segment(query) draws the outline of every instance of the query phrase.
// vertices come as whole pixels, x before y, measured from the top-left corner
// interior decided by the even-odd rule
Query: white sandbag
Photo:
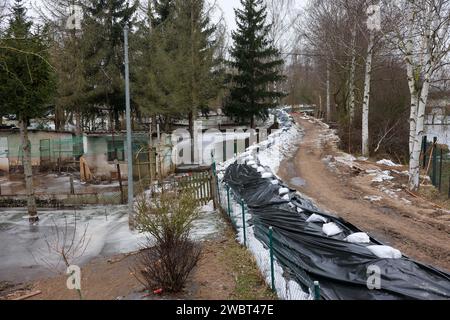
[[[269,179],[273,178],[273,174],[269,172],[266,172],[262,173],[262,178],[265,179]]]
[[[290,201],[291,200],[289,194],[287,194],[283,196],[282,199],[288,201]]]
[[[402,257],[402,253],[398,250],[389,246],[386,246],[376,245],[374,246],[368,246],[367,249],[369,249],[373,254],[379,258],[384,259],[401,259]]]
[[[255,161],[251,160],[252,161],[248,161],[247,164],[248,166],[252,166],[256,165]]]
[[[251,167],[256,170],[257,168],[258,170],[258,166],[255,164],[256,165],[252,165]]]
[[[303,209],[299,208],[297,208],[297,212],[299,213],[303,213],[305,211]]]
[[[266,171],[265,170],[263,167],[258,167],[257,171],[258,173],[262,173]]]
[[[337,235],[343,232],[343,230],[336,224],[332,222],[333,223],[324,224],[323,227],[323,232],[329,237]]]
[[[272,180],[271,183],[273,185],[279,185],[279,181],[277,180]]]
[[[365,233],[355,233],[349,236],[345,239],[344,240],[351,243],[360,244],[365,244],[370,243],[370,237]]]
[[[322,216],[315,214],[314,214],[310,216],[307,221],[309,223],[327,223],[328,221],[328,219]]]
[[[280,188],[279,191],[279,195],[281,196],[289,193],[291,191],[287,188]]]

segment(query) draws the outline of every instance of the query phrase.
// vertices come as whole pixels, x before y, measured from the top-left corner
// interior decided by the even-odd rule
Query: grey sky
[[[234,30],[236,26],[235,19],[234,9],[236,8],[240,8],[241,7],[240,0],[217,0],[217,4],[222,10],[229,30]],[[297,9],[302,7],[306,4],[307,0],[294,0],[296,8],[292,9]],[[209,0],[208,1],[212,2],[215,0]]]

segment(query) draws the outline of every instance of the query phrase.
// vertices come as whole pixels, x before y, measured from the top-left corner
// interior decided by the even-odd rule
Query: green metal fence
[[[237,240],[252,253],[267,284],[281,299],[292,300],[320,300],[320,284],[313,281],[304,273],[303,275],[292,275],[288,269],[281,267],[276,254],[276,248],[284,245],[285,241],[283,241],[282,236],[272,226],[268,229],[262,226],[256,225],[252,218],[252,214],[244,200],[240,199],[228,185],[219,179],[214,161],[213,164],[213,173],[217,182],[217,196],[220,207],[226,214],[237,233]],[[304,283],[308,283],[308,294],[292,279],[302,277]],[[254,232],[255,228],[261,229],[265,239],[261,241],[257,239]],[[294,260],[289,263],[295,263]]]

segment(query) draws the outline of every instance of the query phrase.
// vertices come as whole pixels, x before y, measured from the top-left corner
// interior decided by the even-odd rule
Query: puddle
[[[296,187],[305,187],[306,185],[306,181],[301,178],[297,177],[290,179],[290,184],[291,184]]]

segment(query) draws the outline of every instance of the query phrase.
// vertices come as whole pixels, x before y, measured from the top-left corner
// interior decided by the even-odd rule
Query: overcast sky
[[[222,11],[228,28],[228,30],[234,30],[236,26],[235,19],[234,8],[241,8],[240,0],[216,0],[219,10],[217,10],[215,19],[219,18]],[[299,8],[304,5],[307,0],[294,0],[295,6]],[[29,4],[30,8],[32,3],[34,6],[39,5],[40,0],[26,0]],[[213,4],[214,0],[206,0]],[[12,3],[14,0],[6,0]],[[34,13],[30,9],[29,14]]]

